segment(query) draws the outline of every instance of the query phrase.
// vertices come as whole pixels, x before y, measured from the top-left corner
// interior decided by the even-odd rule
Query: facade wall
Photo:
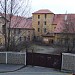
[[[4,19],[2,18],[0,18],[0,45],[3,45],[5,41],[4,40],[3,28],[3,26],[5,23]]]
[[[54,43],[54,37],[49,37],[51,36],[47,37],[43,37],[43,43],[48,44],[49,45]]]
[[[39,41],[39,39],[41,40],[42,38],[41,34],[42,35],[44,35],[48,33],[49,32],[50,33],[54,32],[55,28],[56,28],[56,24],[52,24],[54,18],[54,14],[46,14],[46,18],[45,19],[45,14],[39,14],[35,14],[34,12],[32,19],[32,25],[35,30],[35,35]],[[52,42],[52,39],[54,43],[55,42],[58,40],[59,36],[57,35],[53,35],[56,37],[43,37],[43,39],[48,39],[49,41],[47,42],[48,41],[43,41],[48,43],[49,43],[50,40],[50,38]],[[46,28],[46,32],[44,32],[44,28]],[[44,23],[46,20],[46,25],[44,25]],[[41,17],[38,19],[38,15]],[[40,29],[38,33],[38,27]],[[38,23],[38,22],[40,22],[39,26]],[[40,37],[40,38],[39,38],[39,37]]]
[[[45,14],[33,14],[32,23],[32,25],[35,30],[35,36],[40,36],[47,33],[47,32],[51,32],[52,30],[52,23],[54,15],[55,14],[46,14],[46,18],[45,19]],[[38,20],[38,15],[40,15],[40,18]],[[46,28],[46,32],[44,32],[44,28]],[[40,24],[38,26],[38,22],[39,20]],[[38,33],[38,27],[40,29]],[[46,26],[45,23],[44,22],[46,22]]]
[[[15,29],[11,29],[11,38],[13,41],[13,37],[16,43],[23,41],[29,41],[27,40],[32,41],[33,40],[34,34],[34,30],[32,29],[22,29],[16,28],[18,29],[13,28]]]
[[[55,28],[56,28],[57,24],[52,24],[51,29],[52,32],[54,32]]]
[[[75,45],[75,34],[65,34],[57,33],[59,34],[55,34],[55,40],[54,38],[55,42],[56,43],[61,44],[66,46],[69,42],[69,44],[70,46]],[[67,38],[67,36],[68,36],[68,37]]]
[[[5,41],[5,39],[3,35],[0,35],[0,45],[4,45]]]

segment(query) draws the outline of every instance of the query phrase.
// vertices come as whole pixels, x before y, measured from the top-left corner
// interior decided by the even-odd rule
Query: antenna
[[[67,12],[66,10],[65,17],[65,22],[67,19]]]

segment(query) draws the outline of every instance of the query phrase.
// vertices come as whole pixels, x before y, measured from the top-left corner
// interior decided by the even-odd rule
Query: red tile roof
[[[13,16],[11,20],[11,28],[27,28],[32,29],[32,19],[28,19],[23,17],[17,16]]]
[[[58,14],[57,16],[56,14],[53,22],[55,24],[57,24],[55,29],[54,32],[55,33],[63,33],[61,32],[68,33],[75,33],[75,22],[74,24],[75,20],[75,14],[69,14],[68,13],[67,18],[72,20],[69,20],[73,23],[73,27],[71,24],[67,24],[65,25],[65,21],[64,23],[65,18],[65,14]],[[66,27],[68,27],[68,31],[65,27],[67,26],[66,25],[69,25]],[[64,30],[65,30],[65,31],[64,32]]]
[[[40,10],[39,10],[33,13],[34,14],[54,14],[54,13],[47,9],[42,9]]]
[[[33,29],[32,26],[32,18],[28,18],[28,19],[24,17],[18,16],[13,16],[11,20],[11,28],[22,28]],[[65,16],[66,14],[54,14],[54,16],[52,24],[56,24],[56,28],[55,28],[54,32],[50,32],[53,33],[60,33],[64,31],[64,22]],[[44,10],[39,10],[33,13],[33,14],[36,13],[34,14],[38,13],[42,13],[40,14],[45,13],[53,13],[47,9],[42,9]],[[68,14],[67,13],[68,18],[71,17],[73,24],[75,21],[75,14]],[[74,33],[75,31],[75,23],[73,27],[71,25],[68,32],[70,33]],[[9,15],[7,15],[7,19],[9,20]],[[2,14],[1,13],[1,15],[2,15]],[[3,15],[4,15],[4,14],[3,13]]]
[[[64,19],[65,15],[66,14],[55,14],[53,19],[53,23],[51,24],[56,24],[62,20]]]
[[[22,28],[33,29],[32,26],[32,18],[27,18],[19,16],[15,16],[13,15],[11,19],[11,22],[10,28]],[[10,22],[10,14],[7,14],[6,16],[7,20],[9,20]],[[5,17],[5,15],[4,14],[0,14],[1,16]]]

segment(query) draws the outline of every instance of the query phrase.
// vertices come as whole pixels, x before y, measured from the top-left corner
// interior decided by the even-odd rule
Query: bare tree
[[[69,14],[67,14],[66,13],[65,18],[61,24],[62,26],[62,31],[60,35],[61,40],[63,40],[63,43],[63,44],[60,44],[63,45],[64,44],[64,48],[65,46],[67,50],[67,52],[72,52],[73,49],[75,44],[74,45],[75,39],[75,17],[74,19],[73,15]]]
[[[30,0],[0,0],[0,12],[1,12],[1,16],[3,16],[5,18],[5,34],[4,35],[5,35],[5,46],[8,51],[10,48],[9,47],[10,47],[10,45],[12,42],[11,42],[11,36],[12,36],[12,34],[10,35],[11,31],[10,31],[11,25],[12,25],[12,20],[14,15],[16,16],[18,15],[18,16],[24,16],[24,17],[28,17],[29,13],[30,13],[29,11],[30,11],[30,3],[32,2]],[[15,21],[16,23],[13,25],[13,27],[18,25],[24,19],[20,18],[19,19],[16,17]],[[9,20],[9,25],[7,26],[7,24],[6,24],[7,22],[6,22],[6,19]],[[4,14],[3,14],[4,13]],[[18,20],[17,19],[18,19]],[[16,21],[17,21],[17,22]],[[7,28],[8,28],[8,29]]]

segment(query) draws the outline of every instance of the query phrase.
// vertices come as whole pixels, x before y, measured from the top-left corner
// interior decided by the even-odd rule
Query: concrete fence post
[[[26,61],[26,52],[25,55],[25,66],[27,64]]]
[[[6,53],[6,65],[7,63],[7,51]]]

